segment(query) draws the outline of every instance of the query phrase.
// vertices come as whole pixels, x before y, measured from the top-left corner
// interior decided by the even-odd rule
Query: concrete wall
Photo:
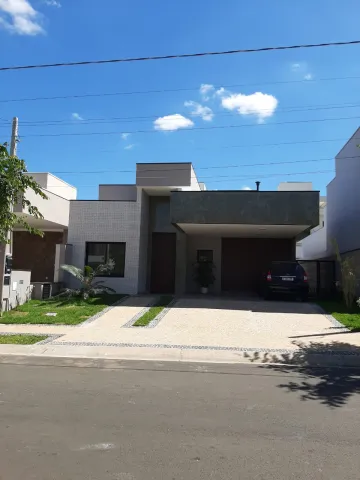
[[[63,227],[68,227],[69,219],[70,201],[44,189],[44,192],[48,198],[47,200],[40,197],[32,190],[28,189],[25,194],[25,198],[30,201],[32,205],[37,207],[44,218],[44,220],[55,223],[54,228],[58,226]],[[19,204],[14,207],[14,213],[24,214],[29,216],[28,220],[31,225],[31,217],[28,213],[28,208],[23,209],[21,205]]]
[[[140,191],[138,195],[141,195],[140,229],[139,252],[139,267],[138,288],[138,292],[141,293],[148,291],[147,284],[147,274],[148,256],[149,234],[149,197],[144,191]]]
[[[47,172],[42,172],[38,173],[29,173],[29,176],[32,176],[41,187],[46,190],[54,194],[64,198],[68,200],[72,200],[76,199],[77,195],[77,189],[71,185],[59,178],[54,175]]]
[[[191,163],[141,163],[136,165],[136,185],[140,186],[155,187],[153,186],[186,187],[190,187],[192,182],[192,167]]]
[[[302,225],[317,226],[319,221],[319,192],[298,192],[232,191],[202,191],[198,192],[171,192],[171,222],[180,224],[184,223],[209,224],[251,224],[260,225]]]
[[[137,201],[137,189],[136,185],[109,185],[105,184],[103,185],[99,185],[99,200],[104,200],[109,201],[107,200],[122,201]]]
[[[312,186],[312,182],[281,182],[278,186],[278,191],[311,191],[313,190]]]
[[[328,245],[331,253],[331,248],[332,240],[336,239],[341,252],[358,249],[360,248],[360,190],[359,186],[360,172],[360,148],[356,145],[360,144],[360,129],[357,134],[351,139],[341,151],[336,158],[336,177],[327,185],[327,227]]]
[[[318,229],[305,238],[301,242],[301,250],[297,254],[297,259],[309,260],[325,258],[327,257],[327,231],[326,226]]]
[[[4,286],[3,291],[3,301],[5,310],[9,310],[14,308],[19,305],[23,304],[31,298],[31,292],[32,288],[30,284],[30,278],[31,272],[29,271],[12,270],[10,282],[10,286]]]
[[[219,293],[221,292],[221,263],[222,241],[221,237],[194,236],[188,235],[187,238],[187,258],[186,287],[186,291],[190,293],[199,293],[200,287],[193,279],[194,265],[197,261],[197,250],[213,250],[213,261],[215,266],[214,275],[216,279],[214,285],[210,288],[210,292]]]
[[[141,199],[136,202],[112,201],[75,201],[71,202],[70,218],[68,236],[68,243],[72,245],[72,263],[79,267],[84,268],[86,242],[126,242],[125,273],[124,278],[106,278],[106,285],[114,289],[119,293],[132,294],[137,293],[138,287],[139,263],[140,233]]]

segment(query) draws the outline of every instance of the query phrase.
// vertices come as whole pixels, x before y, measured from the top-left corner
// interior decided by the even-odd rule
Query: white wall
[[[360,128],[339,153],[336,157],[335,163],[336,169],[336,176],[327,187],[327,235],[329,249],[334,238],[339,246],[340,252],[345,252],[360,248],[360,189],[359,185],[360,175],[360,149],[358,146],[360,143]]]
[[[25,194],[25,198],[30,201],[32,205],[37,207],[44,218],[44,220],[52,222],[59,225],[61,227],[67,227],[69,220],[70,201],[44,189],[44,193],[47,195],[48,199],[43,199],[32,190],[28,189]],[[14,212],[28,214],[28,209],[23,210],[21,206],[19,205],[14,207]],[[28,219],[30,225],[32,221]]]
[[[114,201],[71,201],[70,217],[68,233],[68,243],[72,245],[71,263],[81,268],[84,268],[86,242],[126,242],[125,267],[125,274],[123,278],[112,278],[106,279],[106,285],[116,290],[116,293],[135,294],[138,290],[139,259],[141,199],[136,202]]]
[[[40,186],[44,189],[68,200],[72,200],[76,199],[77,195],[77,189],[73,186],[52,174],[47,172],[30,172],[28,175],[33,177]]]
[[[278,191],[311,191],[313,190],[312,186],[312,182],[281,182],[278,186]]]

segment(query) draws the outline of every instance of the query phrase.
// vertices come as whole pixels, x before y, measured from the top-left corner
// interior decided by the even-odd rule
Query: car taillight
[[[268,282],[269,280],[269,282],[273,280],[272,279],[271,273],[269,270],[266,278]]]
[[[303,278],[304,282],[307,282],[308,281],[308,277],[305,271],[304,273],[304,277]]]

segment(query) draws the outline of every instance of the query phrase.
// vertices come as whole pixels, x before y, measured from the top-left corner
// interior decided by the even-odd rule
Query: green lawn
[[[47,338],[47,336],[35,335],[19,334],[15,334],[13,335],[0,335],[0,344],[11,344],[30,345],[34,344],[43,340]]]
[[[0,323],[7,324],[48,324],[71,325],[76,325],[83,322],[90,317],[101,311],[108,306],[114,303],[125,296],[113,294],[90,298],[87,302],[77,298],[65,299],[51,299],[43,301],[36,300],[32,300],[23,305],[3,314],[3,318],[0,318]],[[57,316],[46,316],[46,313],[57,313]]]
[[[338,301],[318,301],[317,304],[322,307],[325,311],[333,316],[337,320],[352,331],[360,331],[360,308],[354,307],[354,311],[349,312],[344,304]]]
[[[133,326],[138,327],[142,327],[148,325],[157,315],[161,313],[161,311],[165,309],[170,302],[172,301],[173,297],[171,296],[161,296],[154,306],[153,306],[133,324]]]

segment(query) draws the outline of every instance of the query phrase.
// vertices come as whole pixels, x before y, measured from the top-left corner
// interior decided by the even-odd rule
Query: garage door
[[[222,257],[221,276],[222,290],[230,292],[247,291],[255,291],[259,289],[262,279],[262,275],[265,271],[269,263],[273,260],[294,260],[294,255],[295,251],[293,239],[242,238],[222,238]]]

